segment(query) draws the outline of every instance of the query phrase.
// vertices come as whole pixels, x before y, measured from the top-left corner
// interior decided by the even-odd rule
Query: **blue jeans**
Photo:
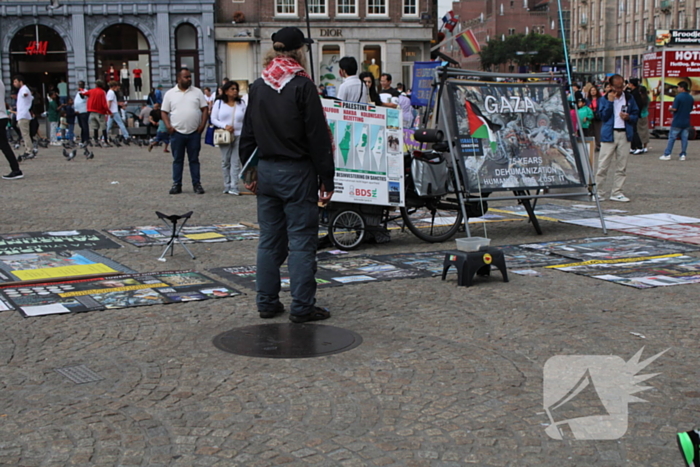
[[[113,123],[116,122],[124,138],[129,138],[129,134],[127,129],[122,120],[121,116],[118,112],[109,116],[107,123],[107,134],[110,131]]]
[[[201,147],[201,134],[196,131],[190,134],[182,134],[175,131],[170,136],[171,151],[173,156],[172,175],[174,184],[182,185],[185,151],[187,154],[191,178],[193,186],[200,185],[200,169],[199,154]]]
[[[681,138],[681,151],[680,155],[686,155],[687,148],[688,144],[689,134],[689,127],[681,129],[681,128],[671,126],[670,131],[669,131],[667,147],[663,154],[666,156],[670,156],[672,152],[675,142],[679,134]]]
[[[65,138],[70,141],[73,141],[74,137],[74,130],[75,124],[73,123],[69,123],[68,126],[66,133]]]
[[[257,201],[260,236],[257,254],[257,264],[256,281],[257,297],[256,302],[259,311],[274,311],[279,304],[280,280],[280,268],[288,256],[288,264],[292,301],[290,315],[304,315],[312,312],[315,302],[316,285],[315,274],[317,269],[316,256],[318,241],[318,178],[310,160],[298,161],[287,159],[260,159],[258,167]]]

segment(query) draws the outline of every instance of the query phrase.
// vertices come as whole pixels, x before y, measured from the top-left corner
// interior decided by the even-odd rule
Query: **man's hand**
[[[257,181],[254,181],[250,183],[244,183],[245,188],[255,194],[257,194]]]
[[[205,126],[200,125],[197,129],[197,133],[201,134],[204,130]]]
[[[175,131],[174,127],[172,126],[167,126],[167,129],[169,134],[173,134]]]
[[[624,112],[620,112],[620,118],[626,121],[629,119],[629,114]]]
[[[606,94],[606,96],[609,102],[614,102],[615,98],[616,98],[616,94],[614,92],[610,91]]]
[[[334,193],[333,191],[327,191],[324,184],[321,184],[319,192],[319,203],[324,206],[328,204],[330,201]]]

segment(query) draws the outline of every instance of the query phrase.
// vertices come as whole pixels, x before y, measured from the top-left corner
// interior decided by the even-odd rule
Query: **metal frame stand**
[[[447,96],[444,92],[448,78],[471,79],[476,79],[500,77],[519,78],[547,78],[562,77],[559,75],[542,73],[536,74],[506,74],[469,70],[463,70],[438,67],[435,71],[435,81],[438,85],[440,90],[436,104],[440,107],[439,117],[442,122],[436,126],[443,128],[449,143],[450,160],[453,165],[457,187],[457,193],[464,219],[465,232],[467,237],[471,237],[464,201],[483,201],[482,197],[471,197],[465,179],[464,184],[465,194],[462,190],[461,178],[463,177],[461,159],[456,154],[455,140],[451,132],[446,105]],[[538,234],[542,232],[530,201],[536,201],[540,198],[560,198],[590,196],[595,200],[603,233],[607,234],[604,217],[597,192],[597,187],[594,173],[590,163],[587,147],[585,148],[582,162],[588,170],[588,186],[586,192],[573,192],[550,194],[530,194],[523,190],[513,190],[513,196],[507,196],[489,197],[490,201],[503,200],[517,200],[522,202],[535,229]],[[579,126],[581,140],[585,141],[582,130]]]
[[[193,213],[192,211],[182,215],[166,215],[160,212],[156,211],[156,214],[168,228],[172,228],[171,236],[164,250],[158,259],[158,261],[165,262],[166,260],[165,256],[169,248],[172,257],[174,253],[174,247],[176,243],[181,245],[187,252],[193,260],[196,259],[194,255],[184,243],[179,240],[180,233],[187,222]],[[178,221],[184,218],[184,220],[178,228]]]

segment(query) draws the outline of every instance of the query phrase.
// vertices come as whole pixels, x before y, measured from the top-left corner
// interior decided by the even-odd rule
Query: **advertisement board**
[[[453,116],[450,123],[458,141],[457,147],[464,165],[469,192],[484,192],[510,190],[516,191],[532,189],[578,187],[585,185],[581,157],[574,140],[570,114],[562,86],[553,84],[501,83],[469,83],[457,81],[447,81],[447,95]]]
[[[657,30],[655,44],[657,47],[672,46],[686,46],[691,45],[696,46],[700,45],[700,30]]]
[[[652,129],[660,127],[667,128],[671,126],[673,115],[669,110],[677,93],[677,87],[680,82],[687,82],[690,93],[695,100],[695,105],[691,115],[691,125],[695,127],[700,126],[700,49],[688,48],[684,49],[667,49],[643,55],[643,83],[648,89],[650,98],[649,115],[649,125]]]
[[[404,136],[400,109],[396,109],[366,104],[323,99],[322,103],[334,141],[335,151],[334,157],[336,165],[334,202],[342,202],[394,206],[404,206],[404,166],[403,162]]]

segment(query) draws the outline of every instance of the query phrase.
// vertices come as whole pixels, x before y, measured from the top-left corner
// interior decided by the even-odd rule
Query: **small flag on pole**
[[[451,32],[453,31],[458,22],[458,15],[455,15],[453,11],[451,10],[442,18],[444,30],[445,29],[446,29]]]
[[[459,46],[462,51],[463,55],[466,57],[476,54],[480,51],[480,46],[478,41],[471,30],[467,30],[457,36],[455,40]]]

